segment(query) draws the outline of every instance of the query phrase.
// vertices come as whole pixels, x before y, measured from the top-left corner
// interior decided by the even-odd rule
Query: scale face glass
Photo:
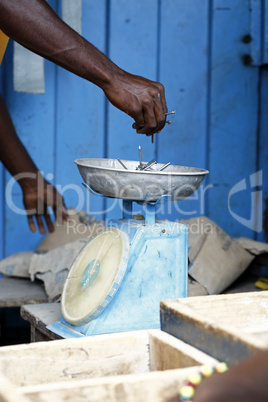
[[[61,301],[61,308],[64,319],[71,324],[76,326],[86,324],[96,317],[105,309],[116,293],[121,283],[125,273],[128,261],[129,249],[129,242],[126,234],[120,230],[115,228],[108,228],[95,237],[86,244],[80,252],[72,265],[64,285]]]

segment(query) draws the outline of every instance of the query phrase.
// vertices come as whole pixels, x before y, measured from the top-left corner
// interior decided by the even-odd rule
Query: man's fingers
[[[36,228],[35,223],[33,217],[33,215],[28,215],[27,217],[29,226],[31,231],[34,232],[36,232]]]
[[[45,181],[43,186],[24,191],[24,205],[27,212],[27,217],[29,225],[31,231],[34,232],[39,228],[40,233],[45,233],[47,229],[51,233],[54,229],[53,218],[49,211],[50,207],[52,208],[56,218],[59,223],[62,224],[64,220],[68,220],[67,210],[65,206],[63,197],[57,191],[50,183]]]
[[[37,213],[36,218],[37,223],[39,230],[39,232],[42,234],[44,234],[46,231],[42,218],[42,215],[38,215]]]
[[[154,88],[154,93],[144,99],[141,105],[142,111],[143,119],[140,118],[140,112],[133,115],[135,122],[132,127],[140,134],[144,134],[151,135],[155,133],[160,132],[163,128],[166,122],[166,118],[165,114],[167,111],[167,107],[165,97],[164,87],[160,84],[156,91]],[[138,115],[140,120],[135,119]]]
[[[159,91],[158,96],[158,97],[160,100],[163,112],[166,113],[168,112],[167,103],[166,105],[165,91],[163,86]]]
[[[61,226],[63,223],[64,217],[66,214],[64,213],[64,209],[62,205],[62,203],[58,203],[58,204],[53,206],[53,210],[55,215],[56,220]]]
[[[69,215],[67,211],[67,209],[68,208],[64,207],[63,212],[63,219],[64,221],[68,221],[69,219]]]
[[[162,106],[160,108],[159,104],[155,104],[155,106],[154,107],[146,108],[144,111],[144,118],[146,123],[145,126],[137,130],[137,133],[151,135],[157,132],[161,131],[165,124],[165,119],[166,121],[165,115],[163,111]]]
[[[28,222],[30,229],[32,232],[36,232],[36,227],[36,223],[38,228],[40,233],[43,234],[46,232],[46,228],[44,224],[43,219],[44,218],[47,227],[49,232],[53,232],[55,228],[50,215],[49,213],[45,213],[44,215],[36,214],[35,216],[36,222],[35,223],[33,215],[29,215],[27,216]],[[57,209],[55,208],[54,213],[55,211],[55,216],[57,216],[57,221],[61,224],[62,224],[62,220],[66,220],[68,219],[68,215],[64,212],[59,213]]]
[[[140,111],[132,116],[134,118],[135,122],[132,126],[137,132],[145,126],[145,122],[144,118],[143,111],[141,108]]]
[[[42,218],[42,216],[36,214],[35,216],[38,229],[41,234],[44,234],[46,231]],[[29,226],[31,231],[34,232],[36,232],[36,226],[33,215],[28,215],[27,217]],[[51,220],[50,222],[52,223]]]
[[[155,132],[159,132],[162,130],[166,123],[166,117],[165,113],[167,113],[163,111],[162,104],[157,103],[155,106],[154,110],[156,118],[157,124],[157,125],[155,128]]]
[[[155,128],[157,124],[155,116],[153,107],[150,104],[150,107],[146,108],[143,113],[144,114],[145,126],[136,131],[138,132],[136,133],[143,134],[149,134],[154,132],[154,128]]]
[[[159,91],[157,95],[158,96],[153,99],[155,100],[154,107],[154,111],[155,117],[157,124],[154,130],[154,134],[156,131],[157,133],[161,131],[165,125],[166,121],[166,117],[165,113],[167,112],[167,107],[166,103],[164,87],[160,84],[159,85]]]
[[[62,209],[58,207],[55,207],[53,208],[57,223],[58,222],[61,226],[63,223],[63,218]]]
[[[47,227],[49,231],[49,232],[53,232],[54,230],[54,225],[51,219],[51,217],[49,213],[45,213],[47,214],[44,214],[44,218],[46,222]]]
[[[61,226],[63,223],[63,221],[67,221],[69,217],[67,210],[67,208],[65,205],[63,197],[59,194],[61,193],[56,193],[56,196],[54,200],[54,205],[52,206],[56,220]]]

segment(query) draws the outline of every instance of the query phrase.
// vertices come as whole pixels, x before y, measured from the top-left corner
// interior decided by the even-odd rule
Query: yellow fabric
[[[5,53],[9,38],[0,30],[0,65],[1,65],[2,60]]]
[[[255,282],[255,286],[260,289],[264,290],[268,290],[268,279],[266,278],[260,278]]]

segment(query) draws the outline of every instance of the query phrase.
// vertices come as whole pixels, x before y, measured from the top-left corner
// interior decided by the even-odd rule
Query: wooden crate
[[[256,292],[210,296],[205,296],[176,300],[169,300],[161,303],[161,329],[214,357],[231,365],[244,359],[256,352],[268,348],[268,291]]]
[[[0,401],[14,402],[18,400],[17,393],[29,401],[78,401],[82,400],[99,401],[120,401],[124,402],[137,401],[164,401],[177,395],[178,390],[194,367],[204,364],[215,364],[216,360],[179,340],[159,330],[139,331],[132,332],[55,341],[5,347],[0,349],[0,375],[5,376],[5,381],[14,385],[15,399],[10,393],[6,396],[0,385]]]

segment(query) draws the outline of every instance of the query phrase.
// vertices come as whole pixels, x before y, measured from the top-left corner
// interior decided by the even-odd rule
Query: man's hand
[[[23,200],[25,208],[27,212],[27,216],[30,229],[32,232],[36,232],[36,224],[42,234],[46,232],[46,230],[44,222],[45,222],[49,232],[54,232],[54,225],[51,219],[51,216],[49,212],[49,207],[51,207],[54,212],[56,220],[61,225],[65,219],[66,221],[68,217],[66,209],[63,198],[51,184],[44,180],[39,173],[38,185],[34,185],[31,187],[27,187],[23,188]]]
[[[199,402],[249,402],[268,402],[268,389],[267,385],[268,367],[268,350],[264,350],[231,367],[230,370],[222,374],[215,374],[201,382],[201,384],[197,386],[194,401]]]
[[[27,0],[27,2],[21,2],[17,0],[0,0],[0,28],[7,35],[25,47],[63,67],[75,74],[93,83],[102,89],[111,103],[118,108],[131,116],[135,121],[133,127],[139,133],[151,135],[159,131],[164,127],[167,108],[165,98],[164,89],[161,84],[142,77],[130,74],[118,67],[94,46],[63,22],[55,13],[45,0]]]
[[[31,231],[36,232],[35,218],[40,232],[45,234],[44,220],[49,231],[52,232],[54,228],[49,212],[49,207],[52,207],[56,218],[59,223],[67,219],[66,208],[62,197],[51,184],[46,181],[36,166],[22,143],[17,135],[11,119],[2,97],[0,95],[0,159],[11,174],[18,182],[22,188],[24,205],[28,215],[28,220]]]
[[[118,74],[112,81],[112,82],[108,87],[104,87],[104,92],[109,101],[115,106],[129,115],[136,121],[132,126],[138,133],[151,135],[162,130],[165,124],[167,108],[164,89],[163,85],[157,82],[151,81],[145,78],[127,73],[122,71],[122,74]]]

